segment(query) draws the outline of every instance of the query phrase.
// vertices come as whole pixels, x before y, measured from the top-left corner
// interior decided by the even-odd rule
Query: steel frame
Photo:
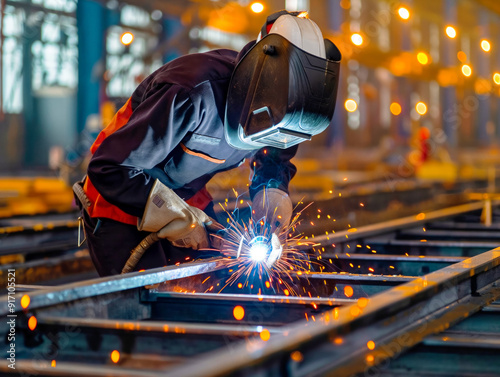
[[[393,358],[418,344],[427,345],[461,346],[473,335],[453,332],[445,333],[448,340],[432,334],[441,332],[484,308],[493,314],[499,311],[499,304],[490,304],[500,298],[500,247],[470,258],[433,256],[424,258],[414,256],[376,255],[374,260],[425,265],[429,263],[451,264],[422,277],[314,272],[307,274],[311,280],[330,281],[340,288],[345,284],[387,284],[396,286],[366,298],[356,294],[350,299],[331,296],[325,298],[293,297],[245,294],[175,293],[170,289],[190,280],[200,281],[207,276],[227,276],[227,261],[219,258],[176,266],[48,288],[30,292],[31,303],[26,310],[17,312],[20,329],[25,340],[34,341],[45,333],[58,334],[69,326],[83,331],[75,341],[84,342],[99,337],[103,354],[118,336],[122,345],[132,342],[145,352],[134,355],[120,367],[104,365],[83,364],[70,359],[57,361],[57,368],[50,367],[50,361],[18,360],[15,371],[42,375],[105,376],[111,375],[130,376],[223,376],[227,375],[250,376],[278,375],[287,376],[349,375],[382,372],[390,376],[385,361]],[[350,242],[401,229],[408,229],[427,222],[481,209],[483,204],[479,202],[426,214],[425,219],[409,218],[335,235],[342,242]],[[165,346],[170,341],[190,342],[197,337],[210,339],[223,347],[197,355],[195,360],[162,355],[150,370],[138,369],[134,363],[148,363],[147,351],[154,339]],[[247,310],[272,306],[275,314],[304,310],[307,318],[293,323],[286,322],[286,315],[261,324],[229,320],[234,305],[241,305]],[[190,303],[213,310],[221,316],[222,322],[213,323],[198,316],[184,317],[182,322],[157,318],[159,308],[168,308],[172,303],[189,308],[194,307]],[[493,337],[484,335],[475,340],[482,347],[495,350],[499,343]],[[26,328],[27,319],[34,315],[38,318],[39,328],[31,334]],[[362,260],[370,256],[331,254],[341,260]],[[0,371],[9,372],[4,359],[0,364]],[[270,339],[260,339],[264,330],[269,332]],[[53,346],[61,346],[59,338],[51,340]],[[7,315],[7,305],[3,305],[0,314]],[[7,329],[5,324],[0,324],[0,332],[5,333]],[[323,245],[333,242],[325,237]],[[89,309],[93,309],[93,315],[88,317]],[[202,348],[212,344],[207,340]]]

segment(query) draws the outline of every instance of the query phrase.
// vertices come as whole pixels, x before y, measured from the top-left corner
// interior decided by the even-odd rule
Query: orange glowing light
[[[51,367],[56,367],[56,360],[52,360],[51,363]]]
[[[255,13],[261,13],[264,9],[264,5],[261,3],[259,2],[255,2],[250,5],[251,10]]]
[[[133,34],[129,32],[126,32],[121,35],[120,40],[122,44],[127,46],[131,44],[132,43],[134,39],[134,35]]]
[[[21,306],[24,310],[25,309],[29,306],[30,302],[30,297],[27,295],[23,295],[21,299]]]
[[[375,343],[371,340],[367,342],[367,345],[368,349],[373,350],[374,350],[375,346]]]
[[[418,220],[422,220],[426,218],[426,217],[425,213],[420,213],[416,215],[416,219]]]
[[[289,296],[289,292],[288,289],[285,289],[284,292],[285,295],[288,296]]]
[[[345,109],[349,112],[355,112],[358,106],[356,101],[352,99],[349,99],[345,101]]]
[[[366,357],[366,361],[369,363],[372,363],[374,361],[374,357],[373,355],[369,355]]]
[[[460,50],[457,54],[457,57],[460,62],[465,63],[467,60],[467,56],[465,52],[461,51]]]
[[[500,72],[499,74],[498,72],[494,74],[493,77],[493,81],[494,81],[496,85],[500,85]]]
[[[361,310],[358,306],[354,306],[350,308],[350,314],[354,317],[356,317],[360,315],[361,311]]]
[[[295,351],[291,353],[290,357],[293,361],[298,362],[304,361],[303,360],[303,354],[299,351]]]
[[[334,344],[339,345],[343,344],[343,339],[340,337],[336,337],[334,340]]]
[[[31,331],[34,331],[36,328],[37,324],[37,320],[35,316],[33,316],[29,318],[28,322],[28,326]]]
[[[416,110],[418,114],[423,115],[425,115],[427,112],[427,105],[423,102],[418,102],[415,107]]]
[[[456,29],[452,26],[447,26],[445,30],[448,37],[454,39],[457,35]]]
[[[398,9],[398,13],[400,17],[404,20],[408,20],[410,17],[410,11],[405,7],[401,7]]]
[[[270,288],[270,283],[271,282],[267,281],[265,283],[266,288]]]
[[[245,312],[243,307],[241,306],[235,306],[233,310],[233,315],[236,320],[241,320],[244,318]]]
[[[427,65],[429,63],[429,59],[428,55],[424,52],[419,52],[417,55],[417,59],[419,63],[423,65]]]
[[[238,283],[238,288],[240,288],[240,290],[243,286],[243,284],[242,283]]]
[[[344,293],[346,297],[352,297],[354,292],[353,293],[353,288],[350,286],[345,286],[344,289]]]
[[[390,105],[390,110],[392,114],[396,116],[400,114],[402,110],[400,103],[394,102]]]
[[[484,39],[480,41],[481,49],[482,47],[483,51],[488,52],[491,50],[491,45],[489,41]]]
[[[361,308],[363,308],[367,306],[369,300],[367,299],[368,298],[362,297],[358,299],[358,306]]]
[[[110,357],[113,363],[118,363],[120,359],[120,355],[119,351],[115,350],[114,349],[111,353]]]
[[[351,40],[353,44],[357,46],[361,46],[362,45],[364,41],[362,35],[358,33],[353,33],[351,36]]]
[[[260,338],[264,341],[268,341],[270,338],[270,334],[269,330],[265,329],[263,329],[260,333]]]
[[[472,75],[472,69],[470,65],[464,64],[461,69],[464,76],[469,77]]]

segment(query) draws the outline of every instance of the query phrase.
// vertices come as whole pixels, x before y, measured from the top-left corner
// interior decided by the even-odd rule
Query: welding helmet
[[[331,41],[324,39],[318,26],[308,18],[297,17],[298,13],[283,13],[272,23],[272,27],[262,29],[260,39],[244,56],[235,67],[229,86],[224,125],[226,141],[233,147],[245,150],[253,150],[268,146],[285,149],[306,140],[326,129],[330,123],[334,113],[338,84],[341,55],[338,49]]]

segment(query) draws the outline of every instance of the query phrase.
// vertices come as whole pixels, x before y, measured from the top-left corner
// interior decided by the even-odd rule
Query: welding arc
[[[124,274],[130,272],[134,269],[146,250],[152,245],[160,239],[157,233],[151,233],[140,242],[131,252],[131,254],[122,270],[121,274]]]

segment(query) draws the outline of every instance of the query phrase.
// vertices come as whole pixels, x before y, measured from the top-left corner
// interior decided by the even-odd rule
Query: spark
[[[228,268],[235,270],[222,285],[219,293],[229,286],[236,284],[240,289],[249,282],[255,282],[258,289],[271,289],[275,292],[282,292],[286,295],[297,295],[293,286],[291,272],[306,271],[311,269],[310,262],[304,253],[300,251],[299,246],[313,246],[312,242],[304,240],[301,234],[294,235],[299,224],[299,219],[302,213],[310,204],[295,214],[289,226],[281,230],[278,235],[273,235],[270,228],[267,224],[273,223],[275,219],[260,219],[255,223],[251,220],[247,223],[235,219],[232,214],[227,211],[229,226],[224,231],[224,235],[216,235],[222,242],[221,253],[229,259]],[[254,288],[252,283],[250,289]]]

